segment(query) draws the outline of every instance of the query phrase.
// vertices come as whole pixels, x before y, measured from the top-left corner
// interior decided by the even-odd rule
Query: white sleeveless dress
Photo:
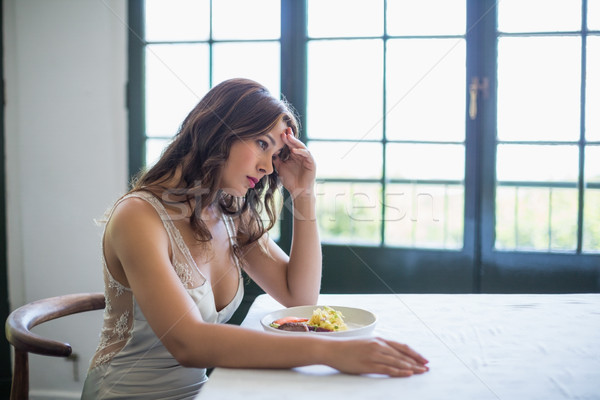
[[[193,399],[207,378],[205,369],[182,367],[167,350],[152,330],[141,311],[131,290],[115,280],[109,271],[102,253],[106,306],[104,313],[104,321],[99,344],[92,359],[83,390],[82,399]],[[210,282],[200,272],[178,230],[160,201],[148,192],[136,192],[124,197],[120,201],[132,197],[140,198],[151,204],[160,216],[170,239],[172,251],[172,264],[182,283],[196,304],[204,321],[208,323],[224,323],[229,320],[242,301],[244,290],[240,266],[230,245],[232,262],[239,272],[239,283],[235,298],[225,307],[217,312]],[[230,239],[233,246],[235,229],[232,218],[224,215],[223,219]],[[108,215],[109,220],[111,216],[118,201]]]

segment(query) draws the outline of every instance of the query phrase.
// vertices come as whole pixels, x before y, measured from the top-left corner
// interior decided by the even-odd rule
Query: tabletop
[[[408,378],[391,378],[373,375],[361,376],[343,374],[329,367],[320,365],[281,370],[237,369],[216,368],[200,392],[198,400],[239,399],[251,400],[324,398],[363,399],[484,399],[518,400],[553,399],[600,399],[600,294],[515,295],[495,294],[395,294],[345,295],[320,295],[318,305],[357,307],[376,313],[378,319],[374,334],[408,344],[429,360],[430,372]],[[261,330],[260,319],[265,315],[283,307],[267,295],[260,295],[253,304],[241,326]]]

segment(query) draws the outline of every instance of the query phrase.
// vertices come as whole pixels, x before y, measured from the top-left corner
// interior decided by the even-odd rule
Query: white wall
[[[127,188],[125,87],[126,83],[126,0],[4,0],[4,53],[6,91],[5,124],[7,186],[9,297],[12,309],[36,299],[70,293],[102,290],[100,255],[100,229],[92,222]],[[70,342],[80,358],[78,365],[79,381],[75,381],[72,362],[57,358],[31,356],[30,361],[31,395],[35,398],[78,398],[91,355],[97,343],[101,315],[96,312],[86,316],[72,317],[40,327],[37,332]]]

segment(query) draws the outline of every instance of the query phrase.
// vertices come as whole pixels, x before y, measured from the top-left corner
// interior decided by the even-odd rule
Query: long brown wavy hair
[[[273,197],[281,185],[276,171],[262,179],[242,197],[235,197],[224,194],[219,187],[223,167],[229,156],[231,147],[237,141],[251,140],[269,132],[282,120],[290,127],[297,138],[299,126],[292,107],[286,101],[274,98],[265,87],[251,80],[238,78],[222,82],[210,90],[186,117],[173,140],[164,151],[156,164],[136,178],[131,192],[143,190],[150,191],[164,203],[168,203],[171,195],[182,198],[193,211],[189,220],[197,239],[206,243],[213,238],[201,217],[201,210],[210,205],[216,205],[221,212],[237,217],[237,246],[233,247],[237,257],[241,256],[241,248],[255,242],[276,223],[278,210]],[[176,176],[177,171],[181,172],[175,189],[163,186]],[[286,146],[279,155],[284,161],[290,153]],[[264,226],[261,214],[263,210],[269,218],[268,226]]]

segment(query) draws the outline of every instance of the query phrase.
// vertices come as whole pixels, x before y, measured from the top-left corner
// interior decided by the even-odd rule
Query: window
[[[249,2],[241,0],[210,1],[206,0],[180,0],[176,1],[146,0],[144,20],[145,98],[145,164],[150,165],[156,160],[187,114],[210,87],[226,79],[242,75],[261,82],[274,93],[279,93],[280,27],[279,19],[280,5],[278,0],[264,0]]]
[[[597,43],[600,36],[587,31],[581,1],[555,1],[551,2],[506,0],[499,3],[498,16],[498,106],[496,176],[496,248],[516,250],[599,252],[600,248],[598,229],[600,205],[597,185],[600,172],[597,160],[599,145],[594,109],[598,109],[597,97],[598,83],[597,73],[600,54]],[[591,23],[596,13],[593,8],[599,3],[591,1],[586,11]]]
[[[324,241],[398,247],[460,249],[463,245],[465,105],[464,101],[466,48],[465,43],[465,4],[464,0],[435,2],[434,7],[426,2],[388,1],[314,1],[308,0],[307,138],[309,147],[319,162],[319,196],[320,230]],[[337,24],[328,17],[335,14]]]
[[[502,0],[265,0],[249,2],[241,0],[130,0],[130,168],[133,173],[154,161],[187,112],[211,86],[232,76],[245,76],[262,82],[274,93],[281,93],[298,109],[303,127],[303,138],[319,162],[317,190],[319,221],[325,258],[324,289],[328,291],[442,291],[446,292],[497,291],[599,291],[600,209],[600,120],[596,111],[600,102],[600,0]],[[281,224],[281,245],[285,249],[290,239],[290,217],[283,214]],[[338,279],[342,272],[356,284]]]

